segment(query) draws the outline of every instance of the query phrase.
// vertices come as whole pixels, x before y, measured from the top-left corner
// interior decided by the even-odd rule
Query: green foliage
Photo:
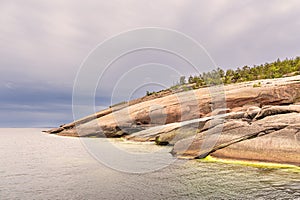
[[[110,108],[118,106],[129,103],[127,101],[123,101],[121,102],[120,102],[110,106],[108,107]]]
[[[186,84],[185,76],[181,76],[180,79],[180,85],[182,85]]]
[[[253,84],[254,89],[256,87],[261,87],[261,82],[259,82],[256,84],[257,83]]]
[[[146,91],[146,95],[149,96],[155,94],[157,93],[154,91],[152,92]]]
[[[260,65],[255,65],[251,67],[247,66],[239,67],[235,70],[229,69],[225,71],[218,67],[217,69],[209,72],[204,72],[198,75],[189,76],[186,83],[186,76],[181,76],[178,82],[173,86],[169,89],[176,91],[186,91],[192,89],[197,89],[201,87],[205,87],[213,85],[237,83],[241,82],[258,80],[263,79],[278,78],[297,75],[300,75],[300,57],[295,57],[297,58],[291,59],[286,58],[286,59],[282,61],[278,58],[275,62],[262,64]],[[149,96],[157,93],[147,91],[146,95]],[[252,87],[261,87],[261,83],[259,82]]]
[[[241,68],[239,67],[235,70],[229,69],[225,71],[220,68],[209,72],[204,72],[201,74],[194,76],[189,76],[188,81],[189,84],[194,84],[193,87],[195,89],[202,87],[213,85],[217,85],[222,83],[227,84],[243,82],[263,79],[278,78],[300,74],[300,57],[297,57],[293,59],[286,59],[282,61],[278,58],[275,62],[262,64],[257,66],[250,67],[246,65]],[[182,85],[185,78],[180,77],[180,84]],[[258,83],[256,87],[260,87],[262,85]]]

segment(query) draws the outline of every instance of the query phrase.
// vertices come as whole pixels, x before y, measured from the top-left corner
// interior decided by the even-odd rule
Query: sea
[[[124,141],[119,139],[93,138],[79,138],[50,135],[42,132],[43,128],[0,128],[0,199],[95,199],[176,199],[300,199],[300,173],[281,169],[270,169],[241,165],[210,162],[204,162],[196,160],[182,160],[174,158],[170,153],[171,147],[159,147],[150,143],[136,143]],[[126,152],[133,156],[127,157],[119,152]],[[98,144],[93,146],[90,144]]]

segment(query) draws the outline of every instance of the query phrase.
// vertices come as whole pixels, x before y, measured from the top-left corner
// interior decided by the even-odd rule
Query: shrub
[[[256,87],[261,87],[261,82],[259,82],[256,84],[257,83],[253,84],[254,89]]]

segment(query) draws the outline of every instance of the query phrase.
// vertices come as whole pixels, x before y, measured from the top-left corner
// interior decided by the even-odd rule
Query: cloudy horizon
[[[195,1],[174,0],[158,1],[135,0],[121,1],[61,1],[57,0],[49,1],[33,1],[3,0],[0,4],[0,42],[1,46],[0,101],[0,127],[43,127],[55,126],[72,121],[72,93],[74,80],[82,62],[97,45],[107,39],[121,32],[144,27],[158,27],[176,30],[191,37],[205,47],[217,65],[224,69],[235,68],[247,65],[251,66],[274,61],[278,59],[293,58],[300,55],[298,44],[300,43],[300,1],[294,0],[281,1],[277,0],[272,1],[236,0]],[[96,95],[98,110],[111,104],[109,89],[104,87]],[[138,57],[140,61],[134,64],[148,63],[148,55],[155,55],[155,53],[147,52],[143,54],[137,54],[132,59]],[[123,68],[124,63],[115,64],[116,69]],[[111,76],[111,80],[117,80],[119,75]],[[184,76],[195,72],[186,70]],[[175,61],[171,61],[167,64],[172,65]],[[166,59],[167,55],[160,59]]]

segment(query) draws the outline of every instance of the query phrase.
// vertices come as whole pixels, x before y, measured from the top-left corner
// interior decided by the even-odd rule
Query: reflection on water
[[[136,174],[120,172],[106,167],[94,159],[85,149],[78,138],[59,137],[41,133],[39,129],[0,129],[0,199],[126,199],[295,199],[300,198],[300,174],[292,172],[270,169],[264,169],[235,165],[215,163],[203,163],[195,161],[188,161],[178,160],[168,167],[150,173]],[[147,148],[153,148],[149,145],[145,146],[128,143],[128,147],[139,152],[147,151]],[[164,163],[165,155],[156,158],[156,162],[160,160]]]

